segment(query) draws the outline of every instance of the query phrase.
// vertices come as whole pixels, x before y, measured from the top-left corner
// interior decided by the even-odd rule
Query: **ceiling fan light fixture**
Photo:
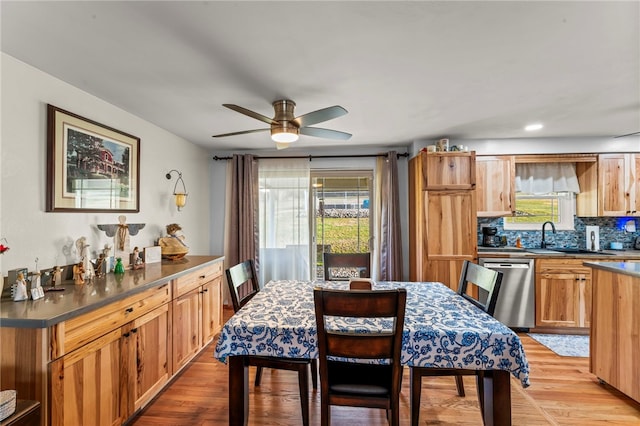
[[[274,142],[281,143],[291,143],[295,142],[299,139],[298,128],[272,128],[271,133],[271,137]]]

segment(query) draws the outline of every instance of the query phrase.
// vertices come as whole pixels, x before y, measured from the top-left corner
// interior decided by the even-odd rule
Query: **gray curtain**
[[[399,192],[397,158],[397,151],[389,151],[386,158],[379,158],[378,165],[380,176],[380,189],[377,194],[380,198],[379,261],[379,279],[385,281],[401,281],[403,277],[402,264],[403,266],[399,204]]]
[[[248,259],[254,259],[256,263],[256,269],[260,268],[256,250],[258,237],[257,226],[257,189],[258,179],[256,163],[253,155],[233,155],[231,162],[231,175],[229,205],[227,209],[229,229],[225,259],[228,266],[232,266]]]

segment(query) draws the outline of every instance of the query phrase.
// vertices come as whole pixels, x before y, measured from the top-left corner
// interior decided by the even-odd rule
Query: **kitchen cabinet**
[[[168,341],[170,287],[167,283],[120,302],[56,325],[56,350],[63,355],[51,363],[51,425],[112,425],[121,424],[154,395],[169,380]]]
[[[201,349],[213,339],[214,335],[220,331],[222,326],[222,263],[218,262],[174,280],[174,294],[177,296],[172,303],[174,328],[172,357],[173,361],[172,371],[174,374],[184,367]]]
[[[622,153],[616,154],[600,154],[598,158],[598,211],[600,216],[640,216],[640,155],[636,154]]]
[[[457,290],[458,281],[464,260],[476,261],[477,257],[477,227],[475,178],[475,152],[456,152],[432,153],[423,152],[409,161],[410,180],[410,280],[415,281],[440,281]]]
[[[579,259],[540,259],[536,261],[536,327],[569,328],[586,328],[590,326],[592,289],[591,276],[591,268],[583,266],[583,260]]]
[[[640,304],[640,276],[628,275],[633,268],[616,272],[595,267],[594,272],[593,320],[591,328],[590,357],[590,372],[636,401],[640,403],[640,358],[638,354],[640,350],[640,339],[638,335],[640,327],[640,312],[637,308]],[[602,263],[606,268],[607,262]]]
[[[514,156],[476,156],[476,181],[477,203],[477,217],[492,217],[513,216],[515,213],[515,161]]]

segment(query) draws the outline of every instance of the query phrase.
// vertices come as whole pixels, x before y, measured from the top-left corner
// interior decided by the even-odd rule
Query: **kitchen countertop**
[[[548,249],[530,248],[502,247],[495,248],[489,247],[478,247],[478,257],[487,258],[548,258],[587,259],[605,259],[614,261],[621,260],[640,260],[640,250],[604,250],[596,252],[582,253],[567,253],[555,251],[552,247]]]
[[[606,270],[607,271],[635,277],[640,279],[640,262],[606,262],[599,261],[595,262],[584,262],[584,265],[596,269]]]
[[[61,286],[65,291],[46,291],[45,298],[15,302],[9,298],[0,300],[0,327],[37,328],[45,328],[104,306],[162,284],[186,274],[193,270],[221,260],[224,256],[188,256],[176,261],[164,261],[145,265],[145,267],[137,270],[128,270],[121,276],[110,273],[103,277],[78,286],[71,281],[65,281]]]

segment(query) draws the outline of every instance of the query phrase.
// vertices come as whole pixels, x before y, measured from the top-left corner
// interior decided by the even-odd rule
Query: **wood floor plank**
[[[523,333],[521,337],[531,369],[529,388],[523,389],[516,380],[512,380],[512,417],[514,426],[574,426],[605,425],[640,426],[640,405],[609,386],[601,384],[589,371],[588,358],[560,357]],[[211,344],[142,412],[130,422],[136,426],[200,425],[226,425],[228,421],[228,368],[213,358],[214,344]],[[297,373],[287,371],[265,370],[261,386],[256,389],[253,385],[255,370],[250,368],[250,403],[249,426],[298,426],[301,422],[300,403],[297,388]],[[420,425],[482,426],[482,422],[477,402],[473,377],[464,377],[467,396],[463,398],[457,396],[453,378],[434,377],[423,379]],[[382,410],[342,407],[333,407],[332,412],[332,424],[350,426],[384,426],[388,424]],[[402,390],[400,419],[403,426],[410,424],[409,395],[409,371],[405,367]],[[310,424],[316,426],[320,424],[320,396],[318,391],[310,389]],[[226,310],[227,318],[231,311]]]

